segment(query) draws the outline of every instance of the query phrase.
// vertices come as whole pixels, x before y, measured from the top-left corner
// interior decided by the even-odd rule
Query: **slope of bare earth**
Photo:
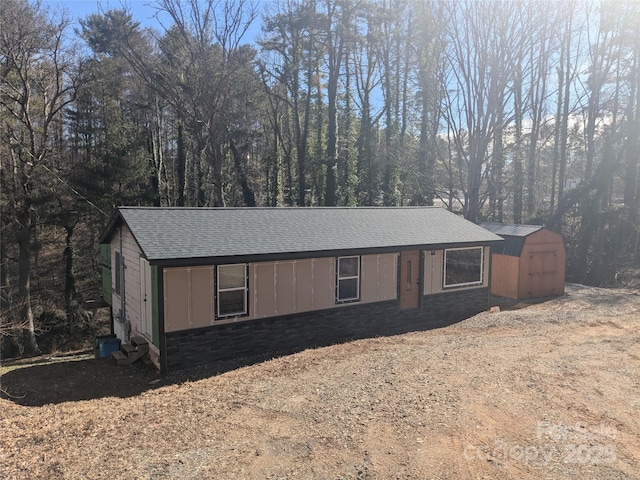
[[[41,377],[43,393],[52,381],[56,389],[74,389],[75,394],[61,397],[51,393],[53,404],[29,381],[30,369],[48,367],[27,367],[5,373],[4,389],[15,397],[0,399],[0,478],[193,478],[337,479],[344,478],[489,479],[512,478],[572,479],[640,479],[640,295],[635,291],[598,289],[569,284],[566,296],[520,309],[480,315],[444,329],[369,340],[311,350],[191,381],[179,376],[165,377],[150,385],[156,374],[94,361],[67,362],[51,371],[50,380]],[[109,391],[95,389],[112,381]],[[39,401],[28,402],[30,394]]]

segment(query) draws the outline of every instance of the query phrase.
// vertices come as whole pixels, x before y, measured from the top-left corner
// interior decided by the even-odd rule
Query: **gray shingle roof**
[[[507,235],[512,236],[525,237],[540,230],[545,227],[537,225],[508,224],[499,223],[480,223],[480,226],[498,235]]]
[[[107,242],[120,218],[127,224],[148,260],[186,259],[281,254],[395,247],[448,245],[496,242],[502,239],[483,228],[439,207],[409,207],[405,208],[367,207],[289,208],[184,208],[120,207],[110,227],[102,239]]]
[[[493,250],[494,253],[512,256],[520,256],[526,240],[527,235],[528,236],[546,227],[535,225],[509,224],[495,223],[479,223],[483,228],[504,238],[504,242],[496,246]]]

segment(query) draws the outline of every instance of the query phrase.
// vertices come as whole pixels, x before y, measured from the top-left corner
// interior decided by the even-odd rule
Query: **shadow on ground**
[[[153,365],[147,365],[141,362],[128,366],[118,366],[111,359],[97,359],[88,354],[64,359],[53,359],[43,358],[27,360],[27,364],[5,364],[1,370],[9,370],[0,377],[0,398],[4,398],[23,406],[39,406],[108,397],[117,397],[124,398],[136,396],[146,391],[169,385],[211,377],[246,366],[256,364],[273,358],[291,354],[296,351],[281,351],[222,361],[161,375]],[[490,306],[498,305],[503,310],[515,310],[546,301],[551,298],[543,298],[523,300],[513,300],[500,297],[491,297]],[[449,321],[439,327],[457,322]]]
[[[202,366],[161,375],[154,366],[138,362],[129,366],[117,366],[112,359],[97,359],[90,355],[84,355],[73,358],[49,360],[41,358],[26,364],[3,365],[3,370],[9,370],[0,377],[0,398],[7,399],[19,405],[36,407],[51,404],[112,397],[126,398],[136,396],[146,391],[169,385],[187,382],[218,375],[235,369],[265,361],[279,355],[272,354],[216,362]]]
[[[74,359],[58,360],[47,363],[38,362],[32,365],[24,365],[11,369],[1,377],[2,392],[1,396],[21,405],[30,406],[40,406],[51,403],[55,404],[70,401],[87,400],[104,397],[127,397],[137,395],[146,390],[153,388],[161,382],[149,383],[161,377],[154,369],[142,363],[126,367],[117,367],[113,361],[105,359],[98,359],[85,355],[83,359]]]
[[[148,365],[140,361],[128,366],[119,366],[111,359],[97,359],[88,354],[64,358],[51,358],[43,357],[6,362],[0,368],[0,372],[7,372],[0,376],[0,398],[7,399],[19,405],[37,407],[44,405],[112,397],[126,398],[139,395],[144,392],[165,386],[204,379],[244,367],[261,363],[268,360],[297,353],[305,348],[298,348],[290,351],[274,351],[226,360],[214,361],[201,365],[196,365],[186,369],[172,371],[163,375],[152,365]]]

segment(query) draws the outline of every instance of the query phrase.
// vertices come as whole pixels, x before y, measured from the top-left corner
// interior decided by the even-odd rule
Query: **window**
[[[336,301],[337,303],[358,301],[360,293],[360,256],[351,256],[347,257],[337,257],[337,268]]]
[[[219,265],[217,268],[217,318],[233,316],[244,315],[248,313],[247,308],[247,264],[232,264],[230,265]]]
[[[115,264],[115,286],[114,293],[120,296],[122,292],[123,264],[123,259],[119,250],[115,250],[114,262]]]
[[[445,250],[444,263],[444,287],[456,287],[482,284],[483,274],[483,247],[472,247],[470,248],[462,248]]]

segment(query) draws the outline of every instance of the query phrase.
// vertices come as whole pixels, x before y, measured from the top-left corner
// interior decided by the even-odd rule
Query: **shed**
[[[566,264],[566,253],[562,235],[543,226],[531,225],[515,225],[492,223],[482,223],[481,226],[503,238],[504,242],[496,246],[493,250],[491,266],[491,294],[517,299],[559,295],[564,294]]]
[[[437,207],[269,208],[181,208],[118,207],[102,235],[104,296],[113,307],[113,333],[124,342],[147,339],[151,358],[162,371],[215,361],[270,352],[285,353],[353,339],[401,333],[446,325],[488,309],[490,247],[502,241],[500,237],[450,212]]]

